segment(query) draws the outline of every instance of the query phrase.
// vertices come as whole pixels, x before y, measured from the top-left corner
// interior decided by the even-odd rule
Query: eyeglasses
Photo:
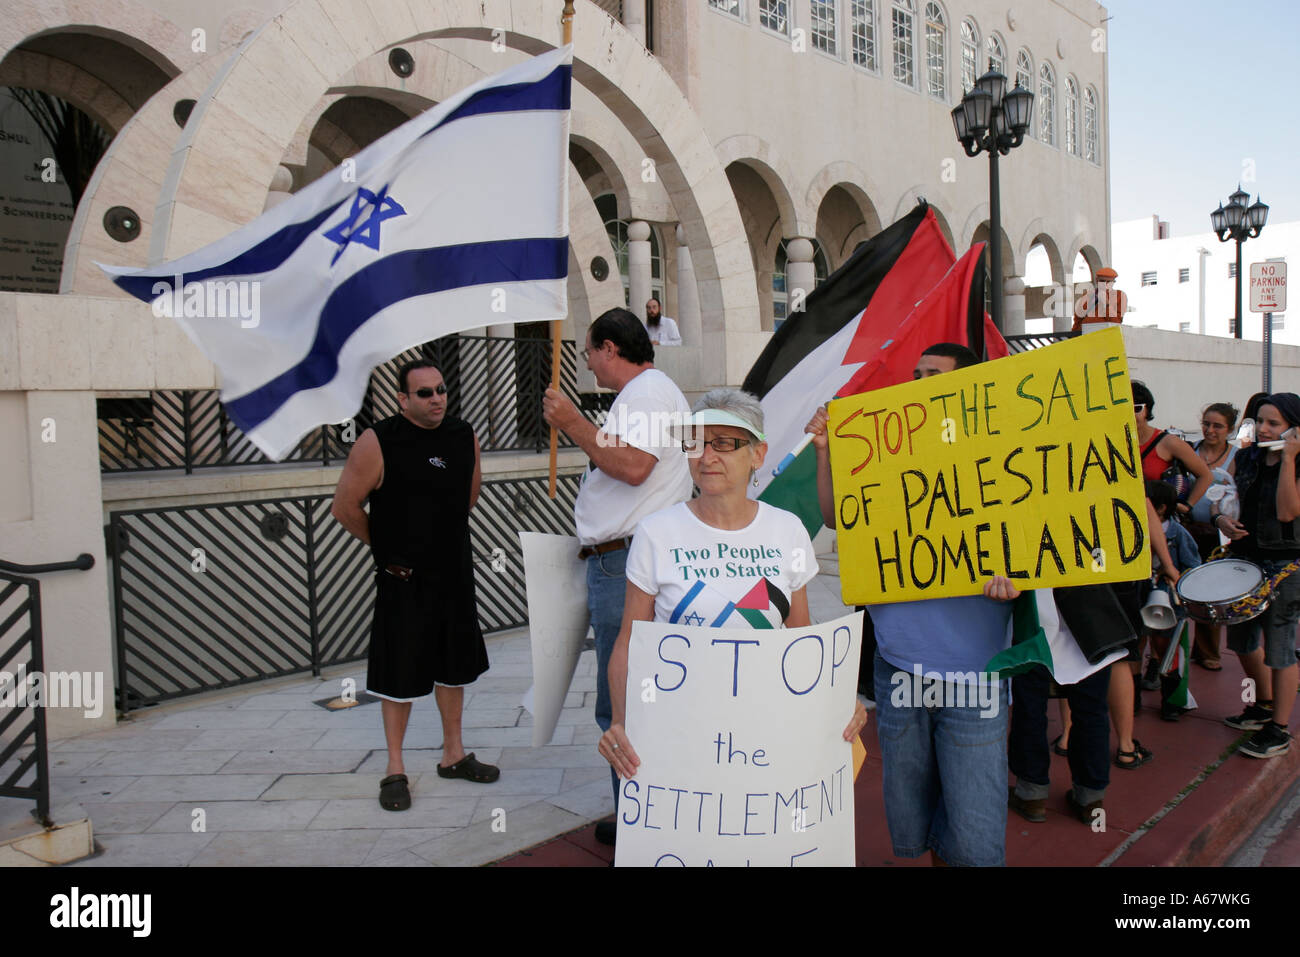
[[[721,453],[733,452],[739,448],[752,444],[753,440],[749,439],[725,436],[721,436],[709,440],[687,439],[682,441],[682,451],[688,454],[702,454],[704,444],[708,444],[714,451]]]
[[[441,384],[432,388],[426,387],[418,389],[412,394],[422,399],[427,399],[433,397],[435,393],[438,395],[446,395],[448,391],[446,384]]]
[[[1203,420],[1201,423],[1203,431],[1208,430],[1226,430],[1230,427],[1226,424]]]
[[[1141,413],[1145,411],[1147,407],[1145,403],[1134,403],[1133,407],[1134,409],[1134,413],[1137,414]]]

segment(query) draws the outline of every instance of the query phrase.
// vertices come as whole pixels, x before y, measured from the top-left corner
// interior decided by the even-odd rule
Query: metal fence
[[[242,502],[119,511],[109,516],[109,551],[112,558],[118,702],[122,712],[165,699],[310,670],[365,657],[373,607],[373,563],[367,548],[330,516],[331,497],[322,495]],[[525,625],[527,612],[519,531],[571,534],[579,476],[561,476],[554,502],[546,496],[546,478],[485,481],[470,521],[480,622],[487,632]]]
[[[0,797],[16,797],[37,801],[37,816],[44,822],[49,817],[49,782],[47,737],[44,707],[27,699],[25,688],[27,675],[44,674],[41,627],[39,582],[35,579],[22,577],[0,571],[0,694],[13,701],[0,708]]]
[[[437,364],[448,385],[448,413],[471,422],[484,451],[545,451],[549,445],[549,430],[541,416],[541,397],[550,380],[551,352],[550,339],[449,336],[407,351],[373,370],[362,408],[350,423],[324,426],[309,433],[283,461],[331,465],[345,460],[353,440],[368,426],[399,411],[396,398],[398,369],[412,359],[428,358]],[[110,473],[182,469],[188,474],[196,469],[240,465],[273,465],[227,417],[216,390],[162,390],[141,397],[99,399],[97,404],[101,472]],[[609,408],[614,394],[577,394],[575,342],[567,340],[562,343],[562,389],[587,412]],[[561,432],[561,445],[573,446]]]
[[[1004,337],[1011,355],[1043,347],[1078,336],[1081,333],[1066,331],[1027,335],[1014,335]]]

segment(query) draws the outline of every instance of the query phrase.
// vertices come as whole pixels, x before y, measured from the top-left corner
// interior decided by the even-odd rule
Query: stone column
[[[813,257],[815,249],[813,243],[807,238],[798,237],[787,242],[786,286],[788,299],[787,317],[797,311],[804,311],[807,295],[813,291],[816,279]]]
[[[638,220],[629,223],[628,230],[629,309],[644,322],[645,316],[645,304],[651,295],[651,264],[650,227],[646,222]]]
[[[645,0],[623,0],[623,24],[627,30],[633,34],[643,47],[647,45],[645,18]]]
[[[1001,331],[1004,336],[1025,334],[1026,320],[1025,283],[1021,277],[1011,276],[1006,279],[1003,284],[1004,297],[1003,302],[1003,319],[1004,327]]]
[[[283,165],[279,165],[275,171],[264,206],[264,211],[268,211],[289,198],[292,194],[293,177],[291,171]]]
[[[683,344],[699,345],[702,341],[702,319],[692,259],[683,228],[678,224],[675,234],[678,243],[677,254],[677,315],[673,317],[677,321],[683,340]]]

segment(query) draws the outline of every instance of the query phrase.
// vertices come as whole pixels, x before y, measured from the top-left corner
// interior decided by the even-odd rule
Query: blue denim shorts
[[[945,863],[958,866],[1004,866],[1008,791],[1007,737],[1010,710],[1005,685],[994,684],[996,710],[975,705],[938,707],[911,704],[912,673],[899,671],[877,654],[875,661],[876,714],[883,769],[884,805],[895,856],[914,858],[932,849]]]
[[[1300,572],[1296,572],[1283,580],[1275,591],[1268,609],[1258,618],[1228,628],[1227,643],[1229,649],[1239,654],[1245,654],[1258,649],[1262,636],[1265,650],[1264,661],[1266,667],[1273,669],[1284,669],[1296,663],[1297,625],[1300,621]],[[1272,577],[1290,562],[1284,560],[1257,561],[1266,577]]]

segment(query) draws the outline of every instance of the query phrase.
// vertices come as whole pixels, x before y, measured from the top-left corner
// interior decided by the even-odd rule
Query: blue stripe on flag
[[[736,606],[731,601],[727,605],[719,616],[711,623],[710,627],[720,627],[732,613]]]
[[[307,221],[288,225],[227,262],[217,266],[184,273],[182,279],[183,283],[200,282],[216,276],[229,277],[269,272],[282,264],[341,206],[352,197],[346,197]],[[152,291],[154,284],[159,281],[173,282],[175,273],[152,272],[112,277],[114,283],[131,295],[145,302],[152,302],[158,295]]]
[[[568,275],[568,238],[544,238],[496,241],[398,252],[375,262],[351,275],[330,296],[322,308],[312,347],[299,363],[251,392],[225,403],[228,414],[246,434],[269,418],[294,394],[328,384],[338,372],[338,355],[346,341],[377,313],[401,300],[457,288],[495,283],[561,279]]]
[[[426,136],[448,123],[470,116],[496,113],[553,110],[567,111],[570,107],[571,85],[571,65],[561,65],[544,78],[533,82],[506,85],[488,88],[470,97],[434,127],[420,136]]]
[[[669,623],[677,623],[680,617],[694,599],[704,587],[703,581],[697,581],[680,601],[670,616]]]
[[[427,136],[453,121],[472,116],[531,111],[567,111],[570,107],[571,67],[563,64],[541,80],[488,88],[473,95],[420,137]],[[350,195],[309,220],[288,225],[227,262],[204,269],[183,274],[183,282],[201,282],[214,277],[232,277],[270,272],[282,264],[342,205],[352,199]],[[158,296],[152,291],[156,281],[173,281],[174,273],[153,272],[113,277],[113,281],[127,293],[145,302],[151,302]]]

